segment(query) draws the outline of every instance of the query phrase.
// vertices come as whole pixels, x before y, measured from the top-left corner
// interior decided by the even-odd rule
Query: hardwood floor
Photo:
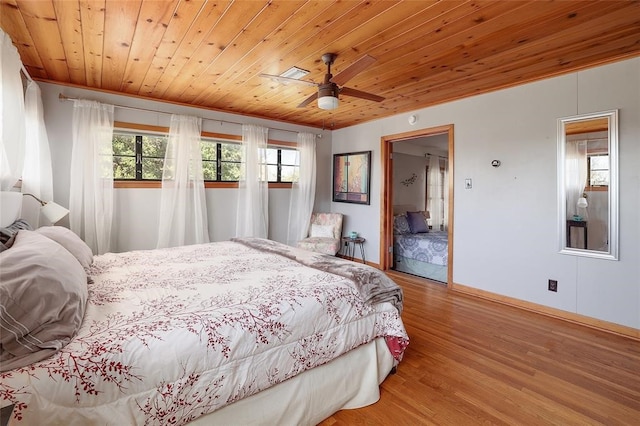
[[[405,299],[403,320],[411,340],[396,374],[388,376],[381,386],[381,398],[376,404],[356,410],[343,410],[323,421],[320,425],[469,425],[488,424],[513,425],[640,425],[640,342],[500,304],[452,292],[438,284],[419,284],[392,276],[403,287]]]

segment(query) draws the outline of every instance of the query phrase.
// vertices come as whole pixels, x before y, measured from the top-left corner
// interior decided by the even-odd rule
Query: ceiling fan
[[[368,55],[364,56],[339,73],[335,77],[331,73],[331,66],[334,62],[337,55],[333,53],[326,53],[321,56],[323,61],[327,66],[327,72],[322,83],[316,83],[309,81],[275,75],[265,74],[260,74],[260,77],[268,78],[287,83],[302,84],[317,87],[317,92],[308,97],[298,105],[298,108],[304,107],[317,98],[319,108],[329,110],[337,108],[339,103],[338,95],[340,94],[378,102],[386,98],[377,95],[346,87],[340,87],[345,83],[359,73],[374,63],[376,59]]]

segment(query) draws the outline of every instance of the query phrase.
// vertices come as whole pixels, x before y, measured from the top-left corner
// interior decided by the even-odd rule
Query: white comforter
[[[399,344],[398,357],[408,340],[396,305],[386,302],[375,304],[366,301],[355,283],[343,276],[308,267],[290,257],[229,241],[167,249],[96,256],[90,271],[89,302],[81,329],[71,343],[50,358],[21,369],[0,373],[0,402],[2,406],[14,404],[12,421],[22,424],[148,424],[153,425],[182,424],[324,363],[381,335]]]

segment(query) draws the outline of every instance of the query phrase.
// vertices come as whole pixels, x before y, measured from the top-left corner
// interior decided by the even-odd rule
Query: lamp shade
[[[576,204],[578,208],[586,208],[588,207],[588,203],[586,198],[584,197],[580,197],[577,202],[577,204]]]
[[[56,223],[66,216],[70,211],[54,202],[50,201],[44,204],[41,209],[41,213],[52,223]]]
[[[317,101],[318,105],[319,108],[327,110],[332,110],[337,108],[339,104],[339,101],[337,97],[331,96],[322,96],[324,97],[319,97]]]
[[[335,83],[329,82],[319,86],[317,102],[319,108],[322,109],[329,110],[336,109],[339,104],[339,88]]]

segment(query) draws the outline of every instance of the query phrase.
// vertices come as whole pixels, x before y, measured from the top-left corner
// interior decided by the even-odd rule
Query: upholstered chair
[[[343,219],[343,215],[339,213],[313,213],[311,217],[309,229],[308,233],[308,237],[302,240],[298,241],[297,246],[310,251],[332,255],[336,255],[340,249]]]

